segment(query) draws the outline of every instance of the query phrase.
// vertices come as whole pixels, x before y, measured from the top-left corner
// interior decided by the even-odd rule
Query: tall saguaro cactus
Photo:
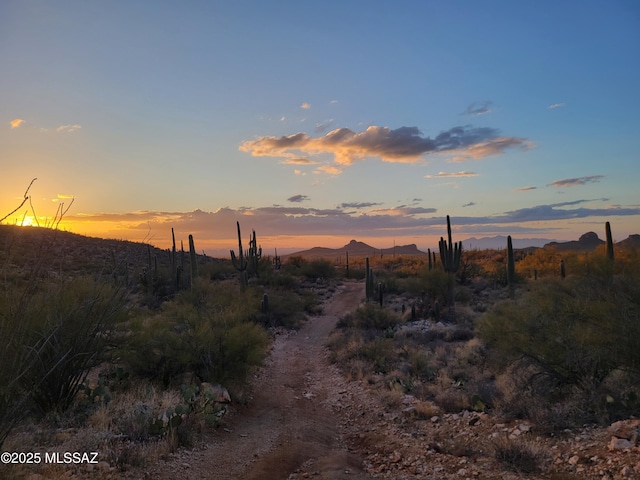
[[[511,236],[507,236],[507,282],[510,289],[513,289],[515,285],[515,263]]]
[[[249,244],[249,248],[246,255],[249,269],[253,275],[258,275],[258,267],[259,261],[262,256],[262,248],[257,245],[256,234],[254,229],[250,238]]]
[[[439,244],[439,251],[443,270],[453,277],[454,274],[458,271],[460,264],[462,248],[462,242],[453,243],[452,238],[450,218],[447,214],[447,228],[448,242],[441,237]],[[447,297],[447,303],[449,307],[450,316],[455,316],[454,308],[455,298],[454,286],[455,282],[452,277],[449,285]]]
[[[373,273],[370,268],[369,257],[366,257],[365,266],[365,289],[366,297],[367,301],[374,296],[374,284]]]
[[[244,257],[243,246],[242,248],[241,232],[239,222],[237,222],[237,229],[239,249],[239,254],[237,258],[233,250],[230,250],[232,262],[234,267],[240,272],[240,278],[241,288],[245,288],[247,285],[247,276],[246,269],[247,271],[248,261]]]
[[[175,288],[177,289],[179,285],[178,272],[176,243],[175,238],[174,230],[172,227],[171,231],[172,235],[172,248],[170,256],[171,276],[171,280]]]
[[[448,243],[441,237],[439,245],[440,256],[444,271],[448,273],[456,273],[459,268],[462,249],[462,243],[461,241],[455,244],[452,241],[452,237],[450,219],[449,215],[447,215],[447,223]]]
[[[189,236],[189,246],[190,262],[191,280],[191,284],[192,288],[198,275],[197,260],[196,253],[193,236],[191,233]]]
[[[614,249],[611,230],[610,222],[607,221],[605,225],[606,233],[606,253],[607,257],[610,262],[614,262]]]

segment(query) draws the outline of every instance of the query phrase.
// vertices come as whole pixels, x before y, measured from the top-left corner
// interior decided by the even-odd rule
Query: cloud
[[[491,107],[492,103],[491,101],[485,101],[481,102],[475,102],[468,106],[466,110],[462,113],[465,115],[473,115],[477,116],[489,113],[492,111],[490,107]]]
[[[299,157],[297,158],[289,158],[287,159],[282,162],[283,164],[300,165],[313,165],[319,163],[306,158]]]
[[[522,187],[514,189],[513,191],[525,191],[534,190],[538,188],[534,186],[524,186],[526,187]]]
[[[368,208],[369,207],[381,205],[380,203],[370,202],[353,202],[349,203],[342,203],[340,204],[340,208],[345,209],[351,208],[356,209]]]
[[[57,133],[58,132],[66,132],[71,133],[76,131],[82,128],[81,125],[75,124],[73,125],[62,125],[56,128]]]
[[[477,159],[492,155],[504,153],[506,149],[519,148],[526,150],[532,148],[533,143],[526,139],[500,136],[498,130],[486,127],[476,128],[465,126],[455,127],[441,133],[434,138],[424,137],[417,127],[400,127],[394,130],[388,127],[370,126],[365,131],[355,132],[348,128],[334,129],[323,136],[313,137],[301,132],[281,137],[267,136],[243,142],[238,149],[254,156],[266,156],[292,158],[301,155],[314,155],[329,154],[334,156],[334,164],[318,168],[319,172],[338,174],[355,162],[369,158],[378,158],[385,162],[400,163],[416,163],[421,161],[424,155],[439,153],[456,154],[459,161],[471,158]]]
[[[338,175],[342,173],[344,169],[333,165],[324,165],[319,167],[313,172],[316,173],[324,173],[332,175]]]
[[[476,205],[476,203],[474,202],[470,202],[461,206],[463,207],[467,207]]]
[[[529,140],[512,137],[498,137],[492,138],[485,141],[480,141],[467,147],[465,150],[457,154],[453,159],[454,162],[463,162],[472,159],[480,159],[493,155],[504,154],[506,149],[517,148],[527,151],[535,147],[535,144]]]
[[[426,175],[425,178],[435,178],[458,177],[471,177],[478,176],[478,174],[474,172],[462,171],[458,171],[460,172],[450,172],[452,173],[444,172],[440,172],[436,175]]]
[[[177,240],[186,239],[191,233],[202,248],[217,248],[221,255],[228,255],[228,250],[237,244],[236,221],[240,222],[244,234],[255,229],[263,246],[274,245],[279,248],[279,239],[285,237],[298,238],[301,243],[306,243],[305,237],[310,238],[316,235],[342,237],[347,233],[352,238],[394,237],[399,238],[405,236],[415,238],[440,237],[446,229],[446,217],[437,214],[436,208],[403,206],[365,211],[359,209],[350,211],[340,208],[318,209],[292,205],[284,206],[273,205],[266,207],[224,207],[212,212],[197,210],[189,212],[142,211],[119,214],[78,214],[65,216],[65,229],[69,224],[73,231],[80,228],[83,223],[96,232],[99,227],[100,237],[139,240],[153,238],[155,244],[161,248],[170,247],[171,228],[175,229]],[[600,222],[600,217],[633,216],[640,217],[640,205],[610,206],[599,208],[589,208],[578,205],[594,200],[583,199],[569,202],[536,206],[483,216],[456,216],[451,219],[457,230],[456,236],[468,235],[474,232],[490,233],[505,232],[511,234],[529,232],[543,233],[567,228],[568,221],[590,219]]]
[[[17,118],[18,119],[14,119],[9,122],[11,126],[12,129],[20,127],[25,121],[25,120]]]
[[[555,103],[550,105],[546,108],[551,109],[555,109],[564,107],[567,105],[564,103]]]
[[[309,197],[305,195],[298,194],[288,198],[287,201],[291,202],[298,203],[308,200],[309,200]]]
[[[315,132],[318,133],[323,133],[329,130],[333,127],[334,123],[334,119],[330,119],[321,123],[317,123],[315,127]]]
[[[310,109],[311,107],[311,105],[309,103],[305,102],[300,105],[300,108],[305,109]]]
[[[605,175],[592,175],[594,176],[589,176],[573,178],[569,178],[555,181],[546,186],[552,186],[557,188],[564,187],[571,187],[575,186],[584,185],[588,183],[598,183]]]

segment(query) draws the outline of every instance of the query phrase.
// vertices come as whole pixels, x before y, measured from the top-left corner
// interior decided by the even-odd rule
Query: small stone
[[[610,451],[617,450],[622,450],[629,449],[633,446],[631,442],[629,440],[625,439],[618,438],[614,436],[615,437],[611,437],[609,444],[609,449]]]
[[[579,456],[575,455],[568,460],[568,462],[570,465],[574,465],[578,464],[580,459]]]
[[[431,420],[432,423],[436,423],[439,422],[440,419],[439,416],[432,416],[430,420]]]

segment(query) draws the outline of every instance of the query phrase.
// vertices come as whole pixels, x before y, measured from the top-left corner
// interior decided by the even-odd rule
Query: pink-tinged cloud
[[[455,152],[456,154],[452,160],[456,163],[471,160],[478,160],[490,156],[504,154],[506,150],[516,148],[527,151],[535,147],[535,144],[529,140],[515,137],[497,137],[471,145],[460,152]]]
[[[454,127],[432,138],[423,136],[417,127],[401,127],[393,130],[388,127],[370,126],[365,131],[355,132],[347,128],[334,129],[323,136],[314,137],[302,132],[282,137],[268,136],[244,142],[238,148],[254,156],[269,156],[290,159],[305,155],[331,154],[334,158],[334,164],[317,169],[321,172],[336,174],[355,162],[369,158],[378,158],[384,162],[401,163],[416,163],[422,161],[425,155],[436,153],[448,153],[457,155],[461,159],[477,159],[492,155],[504,153],[506,149],[513,148],[530,149],[534,144],[526,139],[499,136],[497,130],[490,128],[473,128],[468,126]]]
[[[75,124],[73,125],[62,125],[56,128],[57,133],[58,132],[66,132],[71,133],[76,131],[82,128],[81,125]]]
[[[22,119],[17,118],[19,119],[14,119],[10,121],[10,124],[12,129],[20,127],[25,121]]]
[[[570,187],[584,185],[588,183],[596,183],[600,181],[605,176],[601,175],[592,175],[594,176],[589,176],[573,178],[569,178],[555,181],[547,185],[552,186],[557,188],[564,187]]]
[[[555,109],[564,107],[567,105],[564,103],[555,103],[550,105],[546,108],[551,109]]]
[[[436,175],[426,175],[425,178],[439,178],[460,177],[471,177],[478,176],[478,174],[474,172],[464,171],[461,171],[457,172],[440,172]]]
[[[537,187],[533,186],[524,186],[526,187],[522,187],[514,189],[513,191],[528,191],[537,189]]]
[[[311,105],[309,103],[305,102],[300,105],[300,108],[305,109],[310,109],[311,107]]]
[[[313,165],[319,163],[306,158],[288,158],[282,162],[283,164],[296,165]]]

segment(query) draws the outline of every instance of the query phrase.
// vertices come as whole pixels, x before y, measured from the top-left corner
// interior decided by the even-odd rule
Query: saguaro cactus
[[[189,245],[190,263],[191,279],[191,283],[192,289],[198,274],[197,260],[196,253],[194,242],[193,235],[189,234]]]
[[[369,259],[370,258],[366,257],[365,266],[365,283],[366,299],[368,300],[373,297],[374,293],[374,284],[373,273],[370,267]]]
[[[448,244],[442,236],[439,243],[440,256],[444,271],[448,273],[456,273],[459,268],[462,248],[462,243],[461,241],[455,244],[452,241],[451,227],[449,214],[447,217],[447,222]]]
[[[252,274],[258,276],[258,263],[262,256],[262,248],[257,246],[256,233],[254,229],[250,238],[249,244],[249,248],[247,252],[247,256],[248,266]]]
[[[239,254],[237,258],[233,250],[230,250],[232,262],[234,266],[240,273],[240,279],[241,287],[244,288],[247,286],[247,277],[246,272],[248,264],[248,261],[244,258],[244,254],[242,246],[241,233],[239,222],[237,222],[237,229],[239,249]]]
[[[515,278],[515,265],[513,249],[511,236],[507,236],[507,282],[510,288],[514,288]]]
[[[606,234],[606,253],[607,257],[610,262],[614,262],[614,249],[611,230],[610,222],[607,221],[605,224]]]

